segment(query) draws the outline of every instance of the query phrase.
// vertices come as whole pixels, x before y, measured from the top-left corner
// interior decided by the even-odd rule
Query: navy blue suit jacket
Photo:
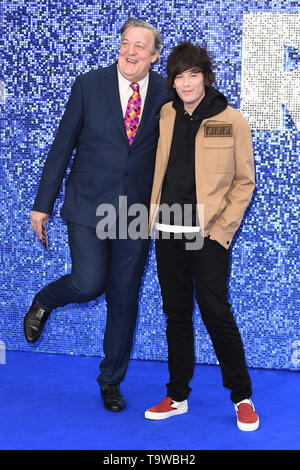
[[[164,78],[150,70],[148,88],[141,121],[133,143],[130,148],[125,130],[119,93],[117,71],[117,63],[105,68],[91,71],[77,77],[73,85],[70,97],[45,163],[33,209],[40,212],[51,213],[73,151],[76,147],[76,152],[71,170],[66,185],[64,204],[60,214],[65,219],[94,228],[99,220],[96,215],[96,208],[103,203],[112,203],[117,209],[119,196],[125,194],[128,198],[128,205],[135,203],[142,203],[149,207],[159,129],[159,114],[161,106],[173,98],[167,91]]]

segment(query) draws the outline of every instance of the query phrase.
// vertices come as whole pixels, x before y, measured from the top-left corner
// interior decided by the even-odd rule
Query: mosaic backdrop
[[[257,185],[254,195],[232,247],[229,293],[232,308],[244,342],[248,367],[300,370],[299,291],[298,283],[299,263],[298,225],[299,183],[298,171],[300,106],[299,101],[299,10],[296,2],[289,0],[264,1],[198,0],[107,1],[17,0],[2,0],[2,29],[1,38],[2,62],[0,74],[1,140],[1,207],[1,287],[0,344],[8,350],[34,351],[48,353],[103,356],[102,343],[106,312],[104,296],[86,304],[72,304],[53,312],[41,340],[35,345],[28,345],[23,336],[23,318],[36,292],[44,285],[70,270],[70,259],[65,222],[58,216],[63,199],[63,186],[48,224],[50,254],[46,253],[31,229],[29,216],[45,159],[61,117],[73,82],[77,75],[112,63],[117,59],[120,26],[130,15],[152,22],[161,31],[164,41],[162,60],[154,69],[165,75],[166,58],[172,47],[182,39],[190,39],[208,47],[216,56],[217,86],[228,98],[230,104],[243,112],[249,121],[253,134]],[[156,271],[155,253],[152,245],[141,291],[139,315],[131,358],[166,361],[165,323]],[[216,364],[216,358],[196,305],[194,317],[196,358],[197,363]]]

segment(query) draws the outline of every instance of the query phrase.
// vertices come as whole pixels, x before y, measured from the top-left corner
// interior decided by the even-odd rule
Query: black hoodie
[[[196,215],[196,195],[195,172],[195,138],[203,119],[212,117],[223,111],[227,106],[227,100],[225,96],[213,87],[206,88],[206,92],[204,97],[191,115],[185,111],[183,102],[177,95],[173,102],[173,107],[176,111],[176,115],[168,165],[163,183],[162,189],[161,204],[167,204],[170,206],[176,203],[182,207],[182,216],[171,214],[171,220],[165,220],[161,213],[159,213],[159,222],[174,225],[179,225],[198,226]],[[192,205],[192,215],[185,212],[185,218],[183,221],[183,208],[184,204]]]

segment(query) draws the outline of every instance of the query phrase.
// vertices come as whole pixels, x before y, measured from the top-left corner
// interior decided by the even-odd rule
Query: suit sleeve
[[[73,151],[76,145],[80,132],[83,113],[82,90],[81,91],[80,77],[77,77],[72,87],[71,93],[61,120],[54,140],[46,159],[43,169],[37,194],[33,206],[33,210],[51,214],[69,162]]]
[[[226,248],[229,248],[230,244],[235,233],[240,225],[246,209],[251,199],[255,186],[255,174],[253,152],[252,139],[250,127],[244,117],[241,115],[236,125],[235,134],[235,163],[236,167],[235,176],[230,189],[227,195],[228,204],[223,212],[216,220],[212,226],[210,232],[210,236],[215,239]]]

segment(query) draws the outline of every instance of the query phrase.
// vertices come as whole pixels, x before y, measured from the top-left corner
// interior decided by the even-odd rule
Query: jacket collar
[[[224,122],[228,122],[228,112],[227,107],[225,110],[214,116],[209,118],[203,119],[202,124],[211,121]],[[173,120],[175,121],[176,111],[173,107],[172,102],[166,104],[164,108],[164,112],[162,116],[162,120],[165,117],[172,118],[172,122],[174,125]]]
[[[170,152],[175,121],[176,111],[173,107],[172,102],[169,102],[162,108],[161,113],[161,122],[163,129],[164,138],[162,142],[163,148],[163,153],[167,162],[169,157]],[[202,127],[203,123],[212,121],[216,122],[228,122],[228,105],[225,110],[218,114],[210,118],[204,119],[203,120],[200,127]]]

